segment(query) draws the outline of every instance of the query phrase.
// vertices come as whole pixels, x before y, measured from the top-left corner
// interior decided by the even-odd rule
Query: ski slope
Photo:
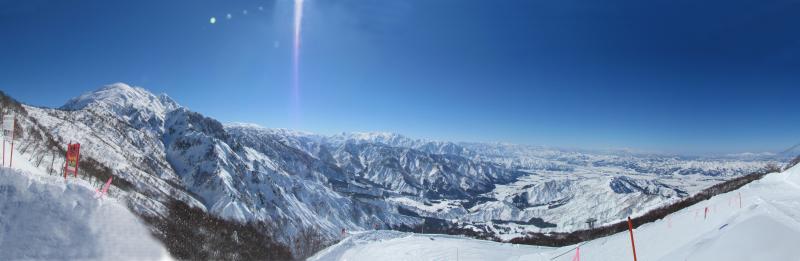
[[[65,182],[63,177],[45,175],[30,164],[24,156],[15,155],[13,168],[0,167],[0,260],[166,260],[170,259],[168,252],[150,233],[146,226],[121,203],[112,198],[97,199],[93,188],[85,181],[72,178]]]
[[[734,191],[717,196],[672,214],[661,220],[640,226],[634,232],[638,260],[800,260],[800,255],[797,242],[800,237],[800,167],[794,167],[782,173],[774,173]],[[316,254],[310,260],[539,260],[571,260],[575,258],[577,245],[558,248],[550,248],[531,246],[520,246],[451,236],[431,235],[379,231],[356,234]],[[580,243],[580,260],[633,260],[629,233],[625,231],[611,236]]]
[[[523,245],[518,245],[471,239],[459,236],[417,234],[413,233],[382,230],[358,233],[352,235],[335,245],[323,250],[307,260],[517,260],[517,257],[524,255],[529,256],[537,256],[553,249],[544,247]]]

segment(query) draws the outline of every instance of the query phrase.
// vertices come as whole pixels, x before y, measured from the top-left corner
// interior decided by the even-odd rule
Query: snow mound
[[[94,198],[94,191],[82,183],[65,183],[63,179],[50,176],[37,176],[6,168],[0,168],[0,227],[0,260],[12,260],[29,259],[42,260],[65,259],[98,260],[150,260],[169,259],[167,251],[151,235],[148,229],[124,206],[113,199],[105,198],[101,200]]]

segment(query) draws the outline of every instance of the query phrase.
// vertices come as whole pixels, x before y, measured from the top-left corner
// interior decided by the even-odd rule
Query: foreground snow
[[[105,198],[101,200],[93,198],[95,193],[87,183],[73,179],[67,183],[59,177],[34,174],[30,172],[0,167],[0,260],[14,260],[27,259],[44,260],[62,259],[101,260],[158,260],[169,259],[168,253],[150,234],[147,228],[124,206],[113,199]],[[32,169],[28,162],[15,162],[15,168]]]
[[[353,235],[339,243],[324,250],[313,256],[308,260],[458,260],[513,260],[522,255],[535,256],[553,249],[536,246],[518,245],[470,239],[457,236],[419,234],[391,231],[372,231]]]
[[[638,260],[798,260],[797,241],[800,237],[800,167],[795,167],[785,172],[771,174],[738,190],[720,195],[673,214],[659,221],[641,226],[634,230]],[[356,234],[318,253],[310,260],[573,260],[576,246],[553,248],[530,246],[521,246],[450,236],[411,234],[407,233],[378,231]],[[607,237],[585,242],[580,245],[580,260],[633,260],[628,231]],[[706,206],[709,210],[708,217],[704,218]],[[739,194],[742,200],[740,208]]]

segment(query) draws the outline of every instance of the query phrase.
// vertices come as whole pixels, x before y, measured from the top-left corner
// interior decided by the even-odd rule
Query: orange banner
[[[76,178],[77,176],[79,163],[80,151],[80,144],[76,143],[74,144],[70,143],[68,145],[65,165],[64,176],[65,180],[67,176],[71,172]]]

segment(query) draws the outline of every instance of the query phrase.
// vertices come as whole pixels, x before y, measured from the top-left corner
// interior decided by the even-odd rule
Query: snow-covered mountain
[[[231,135],[251,141],[276,140],[337,166],[359,178],[369,179],[364,185],[378,185],[365,190],[374,195],[383,194],[386,201],[422,216],[477,224],[493,233],[512,237],[527,230],[544,231],[570,231],[586,227],[585,221],[594,217],[600,224],[611,223],[629,215],[634,215],[689,195],[728,178],[757,171],[777,161],[727,157],[704,158],[622,152],[584,151],[498,143],[460,143],[414,139],[391,133],[343,133],[329,136],[279,129],[270,129],[251,124],[230,124],[225,127]],[[422,175],[423,180],[417,183],[401,181],[407,173]],[[515,223],[500,224],[503,230],[491,229],[498,224],[485,225],[494,221],[514,221]],[[466,175],[451,175],[443,170],[455,170]],[[451,189],[455,183],[461,186],[461,191]],[[544,220],[538,225],[533,225],[530,220]],[[479,173],[501,173],[504,175],[483,175]],[[386,193],[386,188],[400,195]],[[469,170],[477,170],[475,175]]]
[[[116,83],[104,87],[93,92],[84,94],[78,97],[69,100],[61,109],[70,111],[89,110],[99,113],[109,113],[106,116],[118,118],[129,124],[136,129],[145,130],[150,130],[156,132],[163,132],[164,123],[167,113],[182,107],[165,94],[157,96],[140,87],[132,87],[122,83]]]
[[[30,117],[57,140],[64,142],[71,141],[82,143],[82,155],[96,159],[109,168],[119,177],[132,183],[139,195],[131,198],[136,210],[150,214],[164,214],[163,203],[173,198],[204,209],[213,214],[227,219],[241,221],[262,221],[280,224],[285,230],[284,240],[288,242],[301,228],[317,228],[331,236],[343,228],[357,229],[374,216],[363,213],[373,208],[388,208],[381,202],[357,202],[334,191],[331,184],[346,184],[344,177],[336,167],[314,159],[303,153],[277,142],[263,141],[273,147],[263,146],[256,149],[243,146],[227,133],[220,123],[180,106],[164,95],[158,97],[142,89],[120,84],[114,84],[69,101],[64,107],[69,110],[25,107]],[[413,220],[381,210],[383,219],[396,223],[413,222]]]
[[[386,193],[404,194],[436,199],[445,198],[457,199],[470,197],[477,193],[488,192],[497,184],[507,183],[526,173],[517,172],[489,162],[474,161],[454,154],[441,154],[431,153],[408,147],[393,146],[379,142],[356,142],[350,139],[341,139],[337,136],[331,137],[324,137],[313,135],[301,135],[280,130],[276,131],[257,127],[244,127],[236,125],[226,127],[229,132],[239,144],[259,150],[265,147],[264,143],[276,140],[302,151],[313,158],[330,164],[340,169],[344,177],[358,184],[363,183],[371,188],[386,190]]]
[[[596,218],[600,224],[613,222],[686,196],[725,179],[758,170],[775,160],[730,157],[706,158],[614,152],[585,151],[496,143],[463,143],[414,139],[391,133],[345,133],[328,136],[282,129],[269,129],[250,124],[224,124],[180,105],[165,95],[155,95],[142,88],[116,83],[72,99],[59,109],[24,106],[20,112],[21,140],[25,147],[24,154],[46,173],[58,173],[58,166],[63,166],[63,148],[67,142],[81,142],[82,156],[97,162],[95,168],[117,176],[124,185],[119,195],[140,215],[167,216],[167,202],[177,200],[227,220],[270,223],[281,229],[275,237],[297,249],[296,237],[311,230],[330,240],[337,238],[342,230],[412,227],[424,223],[426,218],[451,221],[506,237],[512,237],[528,231],[568,231],[585,227],[586,218]]]

